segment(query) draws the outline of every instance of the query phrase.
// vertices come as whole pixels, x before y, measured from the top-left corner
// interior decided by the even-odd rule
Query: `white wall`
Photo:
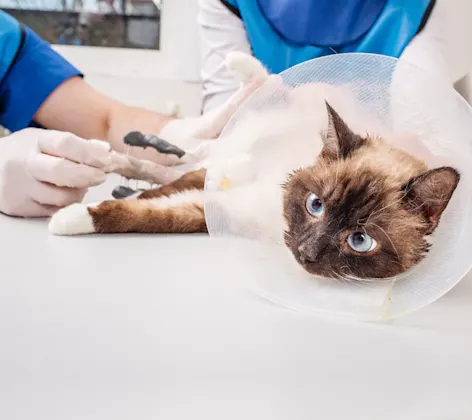
[[[438,0],[436,6],[437,12],[444,16],[444,30],[446,34],[447,43],[446,50],[446,54],[449,64],[453,70],[453,74],[456,78],[461,76],[469,71],[472,71],[472,26],[470,22],[472,18],[472,0]]]
[[[164,0],[163,5],[161,25],[161,47],[160,51],[100,48],[92,47],[55,46],[55,48],[82,71],[86,74],[87,81],[103,92],[127,103],[143,106],[155,110],[166,110],[168,102],[173,101],[180,103],[184,115],[195,115],[200,112],[199,59],[198,34],[196,19],[198,7],[198,0]]]
[[[453,78],[459,80],[456,84],[456,89],[470,102],[472,102],[472,86],[471,82],[472,70],[472,27],[470,24],[472,17],[472,0],[437,0],[436,9],[444,18],[444,30],[447,41],[444,51],[448,63],[451,69]]]

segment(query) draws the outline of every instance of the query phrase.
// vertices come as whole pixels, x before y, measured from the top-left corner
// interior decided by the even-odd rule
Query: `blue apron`
[[[435,0],[220,0],[243,20],[254,55],[273,73],[278,73],[304,61],[335,53],[360,52],[380,54],[399,58],[404,49],[425,24],[435,4]]]

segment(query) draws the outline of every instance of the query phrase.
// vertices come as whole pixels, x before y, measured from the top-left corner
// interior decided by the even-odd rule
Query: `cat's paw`
[[[50,234],[62,236],[77,235],[95,233],[95,229],[92,217],[89,213],[88,209],[91,205],[77,204],[73,204],[60,210],[52,216],[48,227]]]
[[[250,55],[238,51],[228,52],[226,59],[226,65],[234,77],[239,81],[245,83],[250,83],[254,81],[264,82],[268,78],[269,74],[260,61]]]

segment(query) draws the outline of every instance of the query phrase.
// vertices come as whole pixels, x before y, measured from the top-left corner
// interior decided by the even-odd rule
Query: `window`
[[[20,0],[0,0],[0,5],[2,9],[35,31],[44,39],[52,44],[67,45],[147,49],[159,50],[159,42],[161,7],[161,0]]]

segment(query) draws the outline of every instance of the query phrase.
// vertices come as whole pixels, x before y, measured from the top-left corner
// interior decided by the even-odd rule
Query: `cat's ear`
[[[322,153],[323,158],[336,159],[342,159],[347,157],[356,149],[364,144],[365,140],[360,136],[352,132],[351,130],[334,109],[330,105],[327,101],[325,101],[328,115],[328,129],[323,137],[324,147]]]
[[[431,233],[437,226],[441,216],[448,204],[458,184],[460,177],[458,171],[450,167],[442,167],[440,168],[427,171],[417,177],[413,178],[404,188],[406,193],[405,198],[410,211],[422,213],[428,224],[427,233]]]

